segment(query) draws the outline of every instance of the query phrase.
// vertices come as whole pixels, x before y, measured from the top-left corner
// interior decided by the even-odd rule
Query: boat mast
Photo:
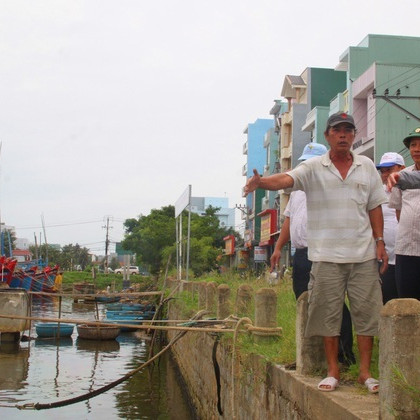
[[[46,252],[46,259],[45,263],[47,267],[48,265],[48,244],[46,234],[45,225],[44,216],[45,215],[41,214],[42,225],[44,236],[44,240],[46,249],[45,254]]]

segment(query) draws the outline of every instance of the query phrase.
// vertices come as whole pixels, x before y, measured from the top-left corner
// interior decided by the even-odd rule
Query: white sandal
[[[318,385],[318,389],[321,391],[328,392],[334,391],[338,386],[339,381],[334,377],[327,377],[320,381]],[[330,388],[325,388],[325,387],[329,387]]]

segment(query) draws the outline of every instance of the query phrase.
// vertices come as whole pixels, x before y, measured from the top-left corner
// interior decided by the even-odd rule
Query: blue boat
[[[106,317],[111,319],[115,319],[119,318],[124,319],[139,317],[142,317],[142,319],[145,319],[144,312],[140,311],[113,311],[107,310],[106,313]]]
[[[122,303],[121,305],[121,309],[125,311],[148,311],[153,310],[155,309],[155,305],[151,304],[133,303],[127,303],[129,304]]]
[[[118,302],[122,299],[121,298],[120,296],[104,295],[98,295],[93,299],[97,302],[102,303],[111,303]]]
[[[74,324],[62,323],[40,323],[35,325],[36,332],[38,337],[47,338],[70,337],[73,333],[74,328]]]
[[[107,310],[122,310],[122,304],[120,303],[106,303],[105,306]]]

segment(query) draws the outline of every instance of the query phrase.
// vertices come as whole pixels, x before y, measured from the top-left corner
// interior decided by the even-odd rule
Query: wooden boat
[[[72,335],[74,328],[74,324],[62,323],[57,323],[40,323],[35,325],[36,332],[38,337],[47,338],[69,337]]]
[[[101,303],[111,303],[118,302],[122,299],[121,298],[120,296],[104,295],[99,295],[95,296],[95,301]]]
[[[100,326],[82,324],[77,326],[77,329],[79,338],[91,340],[114,340],[120,334],[121,330],[119,327],[109,326]]]

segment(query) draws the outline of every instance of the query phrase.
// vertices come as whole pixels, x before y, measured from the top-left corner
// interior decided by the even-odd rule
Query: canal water
[[[84,401],[62,407],[43,410],[19,409],[15,407],[33,403],[53,403],[76,397],[93,391],[118,379],[134,369],[147,360],[149,352],[149,342],[135,333],[122,333],[113,341],[92,341],[78,339],[76,327],[72,337],[56,340],[36,338],[35,329],[32,325],[31,335],[34,339],[25,342],[0,344],[0,419],[43,419],[47,418],[74,419],[100,418],[104,420],[113,419],[192,419],[196,418],[183,393],[175,367],[166,352],[152,368],[147,367],[124,382],[102,394]],[[62,299],[62,318],[94,320],[95,309],[94,305],[75,303],[70,299]],[[58,318],[58,298],[34,299],[32,313],[33,317]],[[104,305],[98,305],[100,319],[104,316],[105,310]]]

